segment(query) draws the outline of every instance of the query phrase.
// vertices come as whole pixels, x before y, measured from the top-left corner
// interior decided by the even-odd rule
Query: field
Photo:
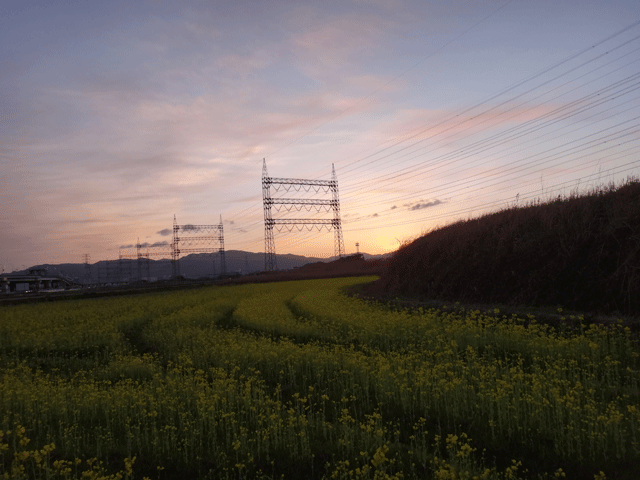
[[[192,478],[495,479],[538,478],[635,478],[640,457],[640,348],[637,335],[621,324],[602,326],[567,317],[569,327],[542,325],[531,315],[505,317],[498,311],[402,310],[348,296],[343,288],[375,278],[363,277],[215,287],[124,297],[7,306],[0,309],[0,478]]]

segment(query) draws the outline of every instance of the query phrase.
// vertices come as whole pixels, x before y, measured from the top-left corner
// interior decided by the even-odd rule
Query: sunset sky
[[[3,0],[0,5],[0,260],[6,272],[42,263],[82,262],[85,253],[94,261],[118,258],[119,248],[137,242],[170,242],[174,213],[179,224],[217,224],[222,214],[226,250],[265,251],[261,177],[264,157],[271,177],[330,179],[333,163],[338,177],[345,250],[381,254],[435,227],[516,204],[584,190],[640,174],[640,3],[636,0],[464,0],[422,1],[401,0],[281,1],[54,1]],[[333,232],[276,233],[276,252],[328,257],[333,254]]]

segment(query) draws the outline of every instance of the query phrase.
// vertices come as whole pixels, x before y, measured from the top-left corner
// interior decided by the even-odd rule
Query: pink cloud
[[[273,50],[262,49],[262,50],[253,51],[245,55],[235,54],[226,55],[218,58],[216,62],[218,66],[224,70],[225,75],[239,75],[243,76],[266,67],[272,63],[274,59]]]
[[[362,74],[360,75],[352,75],[348,77],[348,82],[350,85],[367,94],[375,92],[379,93],[384,92],[396,92],[402,89],[394,77],[386,75]]]
[[[345,69],[353,68],[355,57],[367,56],[381,42],[384,30],[384,22],[380,17],[369,15],[360,15],[352,13],[334,17],[317,23],[302,22],[300,33],[292,37],[291,44],[296,56],[296,63],[301,71],[311,78],[316,79],[323,79]]]
[[[481,110],[460,114],[455,111],[423,109],[404,109],[396,111],[396,118],[381,127],[387,136],[389,143],[402,142],[409,144],[432,138],[436,141],[455,141],[459,134],[464,134],[463,138],[467,138],[471,135],[483,131],[489,133],[495,130],[522,124],[528,121],[537,119],[552,113],[560,105],[556,104],[544,104],[542,105],[513,107],[508,105],[498,107],[486,114],[480,113],[492,107],[487,106]],[[380,138],[380,133],[374,133],[378,138]]]

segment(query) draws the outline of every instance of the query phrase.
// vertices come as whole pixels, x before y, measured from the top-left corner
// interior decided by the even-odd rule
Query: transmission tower
[[[335,169],[332,163],[332,177],[330,181],[320,180],[269,177],[265,159],[263,159],[262,183],[265,227],[265,271],[277,271],[274,235],[274,228],[279,232],[285,231],[292,232],[295,228],[299,231],[306,229],[310,231],[316,227],[319,231],[325,228],[329,231],[334,229],[334,256],[341,258],[344,254],[344,245],[341,226],[338,185]],[[333,212],[333,218],[273,218],[272,209],[278,212],[284,210],[288,212],[292,210],[300,211],[304,208],[308,213],[312,210],[319,212]],[[277,192],[281,190],[287,192],[293,191],[313,192],[326,195],[331,194],[331,198],[271,198],[271,187]]]
[[[191,224],[179,225],[174,214],[172,253],[172,262],[173,278],[179,277],[180,271],[179,262],[180,254],[187,253],[219,253],[221,275],[226,274],[226,266],[224,244],[223,224],[221,214],[220,217],[220,224],[216,225],[195,225]]]
[[[128,283],[131,282],[132,275],[133,275],[132,271],[133,259],[136,258],[134,255],[128,255],[122,251],[122,246],[119,252],[118,271],[118,283],[123,282]],[[128,275],[126,278],[126,282],[123,278],[125,271],[124,267],[125,265],[125,260],[128,267]]]
[[[118,281],[122,281],[122,277],[124,272],[125,261],[128,261],[128,281],[130,282],[132,278],[132,269],[134,260],[137,267],[137,281],[140,282],[144,278],[151,281],[150,270],[151,258],[168,258],[172,256],[171,245],[167,243],[158,243],[154,244],[142,243],[138,241],[135,246],[121,247],[119,253],[118,276]],[[143,278],[143,268],[147,276]]]
[[[107,259],[105,262],[107,281],[107,283],[114,284],[114,283],[118,283],[117,274],[117,268],[118,264],[110,259]]]
[[[119,253],[119,274],[122,275],[124,271],[125,260],[128,264],[128,272],[127,283],[133,282],[133,265],[135,261],[137,269],[137,274],[136,279],[139,283],[142,279],[142,265],[145,259],[142,252],[142,246],[138,240],[135,245],[126,247],[121,247]]]
[[[84,280],[83,283],[86,287],[86,285],[91,283],[91,272],[90,259],[90,255],[88,254],[83,254],[83,259],[85,266]]]

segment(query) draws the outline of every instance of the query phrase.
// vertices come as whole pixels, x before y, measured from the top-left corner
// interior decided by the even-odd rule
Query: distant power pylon
[[[174,214],[172,253],[172,272],[174,279],[180,275],[179,259],[181,253],[210,253],[219,252],[221,267],[221,275],[226,274],[226,267],[224,243],[223,224],[221,214],[220,217],[220,224],[216,225],[195,225],[191,224],[183,225],[178,225]],[[183,249],[180,244],[187,247]]]
[[[151,258],[167,258],[171,257],[171,245],[165,242],[150,244],[146,242],[141,244],[139,238],[136,244],[120,248],[117,272],[118,283],[124,281],[129,282],[133,281],[133,273],[132,269],[134,261],[137,268],[137,281],[141,282],[144,277],[147,281],[151,281]],[[123,276],[125,272],[125,266],[128,266],[128,275],[125,280]],[[143,277],[143,269],[147,276]]]
[[[310,231],[315,227],[320,231],[325,228],[329,231],[334,229],[334,256],[340,257],[344,256],[344,244],[342,234],[337,177],[332,163],[332,180],[319,180],[269,177],[265,159],[263,159],[262,183],[265,227],[265,270],[270,271],[277,270],[275,249],[274,228],[280,232],[284,230],[292,232],[294,228],[301,232],[304,228]],[[283,210],[289,212],[293,209],[300,212],[303,208],[309,212],[313,209],[317,212],[333,212],[333,218],[273,218],[272,210],[279,212]],[[316,194],[331,194],[331,198],[271,198],[271,187],[276,191],[282,190],[288,193],[292,190],[296,192],[309,192],[313,190]]]
[[[91,283],[91,272],[90,259],[90,255],[88,254],[83,254],[83,259],[85,266],[85,271],[83,285],[87,285]]]

